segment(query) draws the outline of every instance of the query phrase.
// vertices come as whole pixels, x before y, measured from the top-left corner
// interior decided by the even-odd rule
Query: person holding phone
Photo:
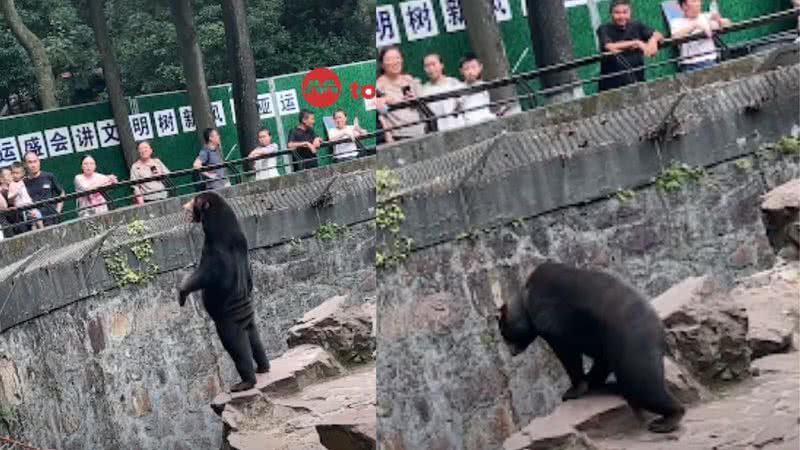
[[[165,176],[171,172],[169,170],[160,159],[153,157],[153,150],[149,141],[145,140],[138,143],[137,148],[139,158],[131,167],[131,181],[149,178],[156,176]],[[141,204],[166,199],[168,195],[165,185],[161,180],[154,180],[134,185],[133,184],[134,198],[134,204]]]
[[[421,115],[416,108],[406,108],[389,111],[389,105],[415,99],[420,96],[422,90],[420,81],[403,71],[403,56],[398,46],[390,46],[382,49],[379,54],[379,75],[376,81],[376,88],[382,94],[376,98],[376,104],[382,128],[386,130],[385,141],[390,142],[422,136],[425,132],[425,126],[424,122],[417,123],[421,120]],[[416,123],[407,127],[392,129],[409,123]]]

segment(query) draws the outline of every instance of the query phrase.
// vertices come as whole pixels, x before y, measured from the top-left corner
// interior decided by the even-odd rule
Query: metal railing
[[[416,109],[420,114],[420,120],[400,124],[381,130],[382,133],[390,133],[394,130],[415,126],[423,123],[427,125],[429,133],[435,131],[437,127],[428,125],[441,118],[460,115],[466,112],[492,107],[503,107],[526,99],[532,107],[538,106],[538,96],[544,96],[568,90],[575,87],[621,76],[632,77],[634,72],[679,63],[686,59],[682,57],[670,58],[635,69],[629,66],[620,53],[602,52],[591,56],[541,68],[528,72],[494,80],[482,82],[476,85],[390,104],[384,114],[403,109]],[[723,35],[776,23],[800,16],[800,7],[786,10],[735,23],[714,31],[713,38],[718,47],[712,52],[691,55],[689,59],[710,54],[728,53],[735,49],[747,47],[762,43],[777,42],[793,39],[798,35],[796,31],[781,32],[741,43],[734,47],[727,46],[719,37]],[[527,83],[547,75],[594,65],[601,62],[606,58],[616,58],[626,69],[534,91]],[[437,115],[430,112],[429,104],[443,100],[451,99],[508,86],[513,85],[525,93],[504,98],[470,108]],[[679,38],[670,38],[662,40],[659,44],[659,51],[670,48],[676,48],[688,42],[707,38],[706,34],[701,33]]]
[[[334,165],[344,161],[337,161],[334,150],[336,145],[355,143],[357,156],[348,160],[369,156],[375,152],[375,145],[366,145],[365,142],[376,137],[376,132],[370,132],[352,139],[348,138],[334,140],[322,141],[319,148],[328,148],[332,150],[329,155],[300,158],[297,150],[289,149],[253,157],[241,158],[199,168],[183,169],[136,180],[127,180],[89,190],[71,193],[18,207],[11,207],[4,211],[0,211],[0,216],[15,215],[22,219],[22,212],[46,208],[52,205],[72,201],[76,201],[76,207],[45,215],[41,218],[30,218],[11,222],[6,219],[0,221],[0,232],[7,236],[10,230],[13,234],[23,234],[28,232],[28,228],[40,220],[61,222],[67,216],[77,214],[79,219],[85,218],[80,213],[89,210],[95,211],[105,206],[109,211],[121,205],[132,204],[134,199],[143,196],[134,192],[132,187],[155,181],[162,182],[165,188],[148,192],[149,196],[167,191],[167,197],[173,196],[180,190],[192,188],[196,191],[204,190],[208,183],[214,180],[203,175],[225,167],[226,173],[224,178],[230,185],[241,184],[243,177],[256,176],[259,172],[293,166],[295,172],[309,170],[300,168],[311,162],[329,158]],[[242,171],[237,171],[236,166],[243,164],[255,164],[260,160],[275,158],[276,164],[268,167]],[[104,197],[106,203],[79,207],[77,200],[97,193]],[[112,198],[108,192],[127,188],[132,189],[129,194]],[[191,182],[175,183],[174,179],[191,177]],[[289,156],[292,162],[283,161],[285,156]],[[21,232],[13,233],[15,229]]]

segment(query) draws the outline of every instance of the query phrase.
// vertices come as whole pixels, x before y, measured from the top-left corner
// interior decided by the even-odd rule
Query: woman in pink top
[[[75,176],[74,183],[76,192],[84,192],[117,183],[117,178],[113,175],[106,175],[95,172],[96,168],[95,161],[90,155],[82,160],[82,173]],[[109,211],[105,198],[102,193],[97,192],[84,196],[78,197],[77,201],[79,209],[79,217],[85,217],[94,215]]]

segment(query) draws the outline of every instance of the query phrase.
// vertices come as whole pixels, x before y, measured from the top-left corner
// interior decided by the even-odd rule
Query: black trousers
[[[244,320],[223,319],[215,322],[217,332],[223,346],[232,359],[243,382],[250,382],[255,383],[256,379],[254,365],[255,360],[255,367],[262,372],[269,369],[269,362],[257,330],[253,315]]]

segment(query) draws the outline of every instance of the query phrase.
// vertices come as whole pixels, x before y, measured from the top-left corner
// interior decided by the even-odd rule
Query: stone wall
[[[378,395],[380,440],[385,449],[497,449],[513,430],[554,409],[568,384],[565,373],[541,340],[513,361],[501,341],[496,322],[496,303],[519,293],[525,276],[539,263],[548,259],[607,270],[619,275],[653,297],[686,277],[713,273],[729,279],[769,267],[775,261],[759,215],[759,195],[763,193],[762,173],[772,185],[800,176],[800,160],[775,158],[766,171],[743,172],[733,163],[722,164],[709,171],[719,184],[712,187],[701,183],[677,194],[665,195],[652,188],[638,190],[634,199],[624,202],[614,198],[564,210],[479,233],[479,237],[448,242],[416,251],[398,270],[379,274],[378,333]]]
[[[796,65],[761,74],[745,71],[736,79],[725,78],[735,69],[728,65],[681,81],[703,88],[681,92],[678,80],[672,80],[675,90],[640,104],[621,105],[597,115],[573,114],[576,119],[520,128],[513,125],[534,121],[530,116],[548,116],[540,111],[485,126],[506,133],[494,136],[479,127],[461,131],[464,146],[447,146],[448,138],[434,137],[398,144],[379,156],[378,166],[388,168],[398,179],[398,188],[378,200],[397,199],[407,217],[396,236],[413,238],[414,249],[399,268],[378,272],[378,381],[379,443],[385,450],[496,450],[515,429],[554,409],[567,386],[564,372],[543,342],[537,342],[523,355],[512,360],[497,331],[497,307],[504,299],[519,293],[524,279],[539,262],[551,259],[615,272],[652,297],[690,275],[713,274],[728,280],[771,266],[774,259],[760,216],[760,196],[778,184],[800,176],[800,156],[763,151],[763,145],[798,130],[800,67]],[[664,192],[653,183],[674,161],[705,168],[707,174],[696,181],[682,181],[679,192]],[[609,95],[635,98],[647,87],[634,87]],[[667,123],[662,140],[651,140],[647,134]],[[394,237],[379,233],[378,245]],[[704,86],[699,82],[716,78],[717,83]],[[574,103],[573,111],[587,105]]]

